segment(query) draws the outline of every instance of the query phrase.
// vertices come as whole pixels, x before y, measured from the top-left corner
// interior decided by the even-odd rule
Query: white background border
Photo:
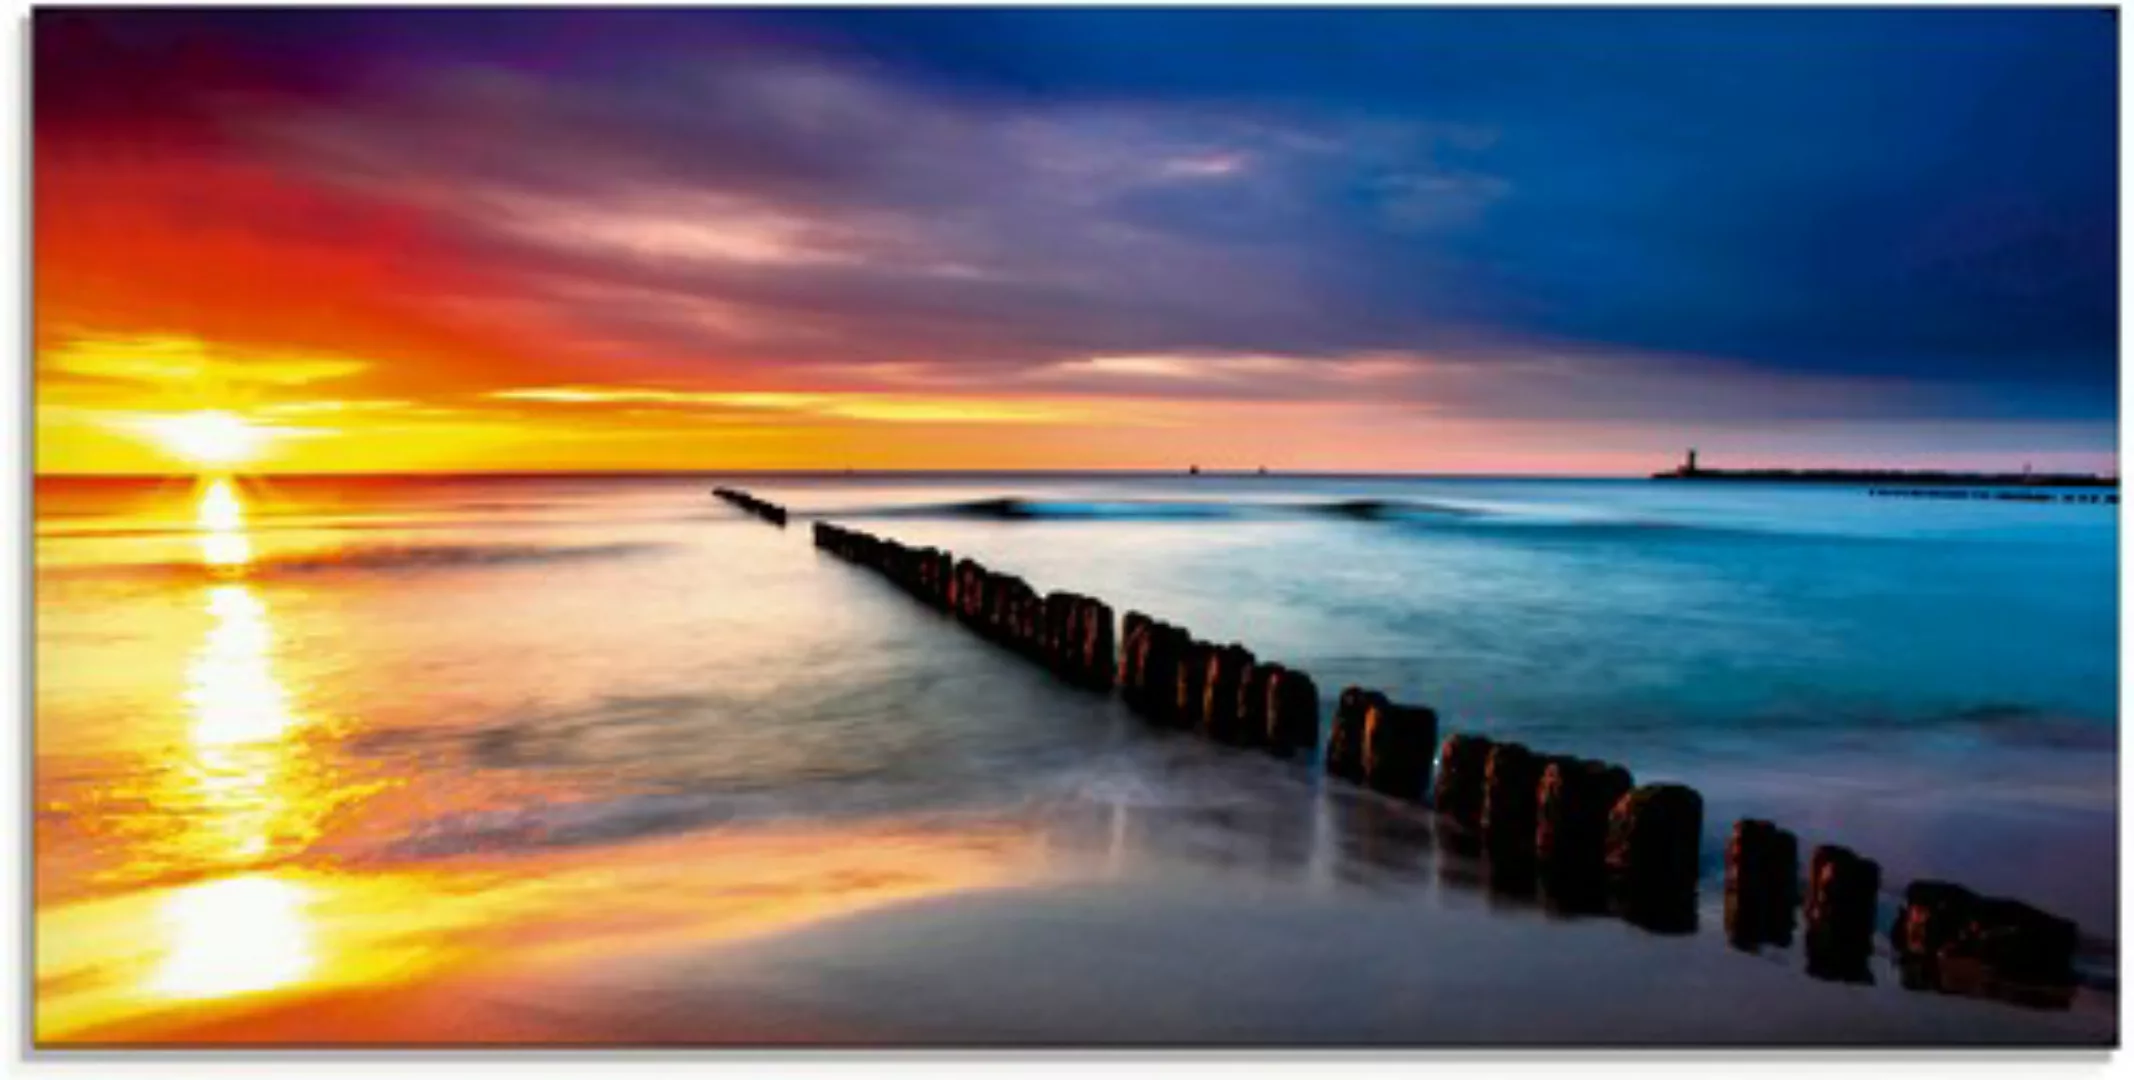
[[[16,449],[5,563],[18,569],[3,585],[18,619],[5,623],[4,674],[16,712],[15,767],[0,771],[21,887],[0,891],[7,904],[9,973],[0,1014],[12,1050],[0,1069],[28,1074],[94,1077],[273,1075],[389,1076],[402,1080],[461,1075],[570,1076],[624,1072],[632,1076],[728,1075],[917,1077],[1018,1075],[1056,1077],[1157,1071],[1176,1076],[1316,1077],[1332,1068],[1354,1076],[1535,1076],[1561,1080],[1668,1075],[1797,1076],[1812,1069],[1818,1080],[1916,1075],[1955,1078],[1976,1076],[2134,1073],[2134,1064],[2105,1053],[1748,1051],[1366,1052],[1178,1052],[895,1053],[570,1051],[77,1054],[31,1052],[27,1038],[30,826],[28,749],[32,707],[30,582],[31,334],[29,27],[32,7],[24,0],[1,0],[14,16],[15,40],[6,54],[6,87],[15,99],[3,115],[19,153],[9,174],[19,210],[4,225],[19,277],[0,297],[19,348],[17,378],[5,382],[9,444]],[[2121,745],[2121,935],[2125,934],[2128,866],[2124,797],[2129,772]],[[2120,647],[2123,673],[2131,648],[2125,620],[2130,586],[2122,570]],[[2127,416],[2131,393],[2123,374],[2129,326],[2122,313],[2120,415]],[[2120,108],[2122,148],[2132,127],[2124,77]],[[2122,227],[2121,312],[2129,308]],[[2121,676],[2121,717],[2128,715],[2129,686]],[[2121,165],[2121,222],[2130,204]],[[2121,567],[2133,545],[2121,530]],[[2122,17],[2120,54],[2123,67],[2128,33]]]

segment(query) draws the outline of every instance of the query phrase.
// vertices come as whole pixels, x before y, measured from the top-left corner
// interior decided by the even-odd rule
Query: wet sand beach
[[[641,842],[591,856],[572,852],[504,869],[479,858],[430,867],[419,882],[286,880],[307,893],[301,960],[262,947],[258,920],[228,926],[217,947],[225,978],[242,978],[245,964],[299,963],[339,975],[189,1001],[138,997],[141,941],[116,942],[40,979],[40,1040],[52,1047],[465,1045],[1196,1046],[1904,1045],[2101,1046],[2116,1042],[2116,996],[2089,987],[2063,1012],[1900,989],[1884,945],[1870,986],[1811,979],[1796,948],[1743,952],[1726,945],[1710,887],[1693,933],[1653,933],[1601,913],[1565,914],[1527,891],[1493,888],[1484,864],[1441,846],[1426,815],[1371,794],[1322,792],[1264,774],[1245,797],[1201,806],[1132,798],[1047,800],[1008,817],[924,820],[831,833],[799,830]]]

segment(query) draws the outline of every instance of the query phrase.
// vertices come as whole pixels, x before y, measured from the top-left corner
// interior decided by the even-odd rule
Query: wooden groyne
[[[950,553],[933,547],[913,547],[885,538],[819,521],[812,527],[816,547],[851,563],[876,571],[908,594],[936,610],[951,615],[969,629],[1041,665],[1072,685],[1107,692],[1115,681],[1116,650],[1112,609],[1091,597],[1065,592],[1040,593],[1021,577],[993,571],[972,559],[955,560]]]
[[[784,507],[759,498],[745,491],[722,487],[713,488],[713,495],[761,519],[782,529],[787,526],[788,514]]]
[[[2116,492],[2064,491],[2029,489],[2004,489],[1990,490],[1963,488],[1881,488],[1869,488],[1867,492],[1871,497],[1914,498],[1967,501],[2009,501],[2039,503],[2117,504],[2120,498]]]
[[[1127,611],[1115,629],[1113,607],[1096,597],[1059,591],[1043,594],[1023,579],[935,547],[915,546],[822,521],[812,529],[816,548],[879,574],[914,598],[1082,689],[1117,693],[1128,708],[1152,725],[1286,758],[1312,758],[1328,777],[1430,808],[1441,841],[1485,859],[1493,889],[1540,895],[1562,910],[1612,913],[1656,933],[1694,932],[1705,800],[1689,785],[1637,783],[1624,765],[1547,752],[1473,733],[1440,733],[1440,716],[1426,705],[1398,703],[1373,688],[1346,686],[1323,726],[1319,686],[1306,671],[1261,658],[1242,643],[1215,643],[1140,611]],[[1749,818],[1734,822],[1724,851],[1725,929],[1729,944],[1744,951],[1791,946],[1797,915],[1803,922],[1807,972],[1823,979],[1869,982],[1882,874],[1877,863],[1839,845],[1821,845],[1810,854],[1804,888],[1797,838],[1771,821]],[[1906,988],[2065,1008],[2076,990],[2077,924],[2012,899],[1985,897],[1950,882],[1919,879],[1909,885],[1887,934]]]

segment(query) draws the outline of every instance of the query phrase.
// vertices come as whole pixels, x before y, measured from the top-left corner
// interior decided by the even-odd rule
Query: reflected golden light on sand
[[[303,980],[316,964],[305,910],[311,898],[303,885],[266,876],[251,875],[209,882],[176,891],[164,899],[160,913],[172,946],[147,985],[158,995],[182,998],[219,997],[270,990]]]
[[[273,1004],[294,995],[375,980],[410,968],[420,957],[394,939],[408,924],[424,925],[414,879],[364,880],[341,875],[283,871],[216,878],[171,888],[131,892],[39,910],[37,921],[37,1031],[39,1040],[62,1040],[84,1029],[114,1022],[176,1016],[211,1016]]]
[[[601,972],[620,959],[696,954],[894,902],[1029,879],[1038,870],[1029,836],[1010,826],[964,830],[887,824],[848,831],[802,829],[691,836],[633,846],[624,852],[566,850],[524,855],[503,866],[487,853],[355,872],[283,869],[40,908],[37,915],[36,1033],[41,1043],[288,1043],[468,1040],[522,1042],[552,1033],[549,989],[572,972]],[[504,1026],[453,987],[471,986],[491,996],[516,997],[524,1010]],[[474,1011],[441,1022],[433,1010],[441,999]],[[354,1008],[342,993],[367,994]]]

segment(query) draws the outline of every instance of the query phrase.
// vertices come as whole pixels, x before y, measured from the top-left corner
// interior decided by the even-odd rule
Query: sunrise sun
[[[217,410],[205,410],[160,417],[144,422],[143,429],[163,449],[194,464],[205,466],[232,466],[255,460],[271,437],[270,432],[233,413]]]

